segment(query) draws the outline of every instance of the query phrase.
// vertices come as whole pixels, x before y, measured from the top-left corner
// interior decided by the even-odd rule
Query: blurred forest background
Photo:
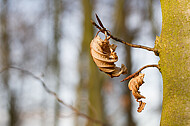
[[[0,69],[10,65],[16,66],[31,72],[36,76],[42,79],[51,90],[57,93],[60,98],[66,103],[75,107],[81,112],[86,114],[95,119],[100,120],[113,126],[159,126],[161,114],[162,90],[162,85],[161,75],[157,69],[151,68],[144,70],[145,76],[145,83],[140,90],[142,95],[146,96],[145,102],[147,103],[144,110],[140,113],[137,112],[138,105],[127,86],[127,82],[119,82],[127,75],[123,75],[118,78],[112,79],[102,72],[100,72],[90,56],[89,47],[91,41],[97,31],[90,22],[90,18],[95,21],[95,12],[99,15],[105,27],[110,30],[112,34],[128,42],[153,47],[156,35],[160,35],[161,27],[161,9],[159,0],[0,0]],[[0,125],[3,126],[100,126],[99,124],[95,124],[89,120],[77,115],[67,107],[58,103],[54,96],[50,95],[44,88],[39,80],[21,71],[14,69],[10,69],[0,73]],[[128,68],[129,74],[134,72],[145,65],[158,63],[159,58],[155,56],[153,52],[149,52],[145,50],[130,48],[117,42],[110,41],[118,46],[116,50],[119,57],[117,64],[119,67],[123,62]]]

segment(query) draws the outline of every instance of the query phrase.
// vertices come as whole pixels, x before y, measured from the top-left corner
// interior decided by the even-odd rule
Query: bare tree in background
[[[9,24],[8,25],[9,19],[9,1],[7,0],[3,0],[1,5],[0,6],[1,9],[0,14],[0,21],[1,29],[0,33],[1,33],[0,40],[0,44],[1,64],[4,68],[4,66],[9,66],[10,64],[10,46],[9,48],[10,42],[10,36],[8,28]],[[5,88],[7,92],[8,110],[9,119],[8,124],[10,126],[18,126],[19,124],[19,119],[17,106],[16,101],[16,96],[14,91],[10,89],[9,81],[10,77],[9,73],[8,71],[3,74],[2,78],[4,85]]]
[[[154,19],[154,11],[153,7],[155,6],[156,2],[155,0],[149,0],[148,3],[148,12],[147,10],[148,14],[148,20],[150,21],[152,30],[152,36],[154,36],[154,37],[159,34],[159,30]]]
[[[114,34],[119,37],[123,39],[128,41],[130,44],[137,36],[138,31],[140,30],[142,25],[138,25],[136,28],[132,29],[129,27],[130,23],[128,22],[130,17],[131,13],[134,13],[132,9],[133,9],[132,1],[128,0],[117,0],[116,3],[117,3],[116,6],[114,18],[115,18]],[[125,124],[127,126],[135,126],[135,123],[132,117],[132,105],[131,96],[132,98],[130,91],[129,91],[126,86],[126,89],[123,89],[123,95],[121,99],[124,106],[123,106],[126,113],[126,119],[127,117]],[[153,5],[153,0],[150,0],[146,3],[148,4],[148,8],[144,7],[139,10],[144,10],[140,12],[143,20],[142,22],[146,20],[147,20],[150,22],[152,31],[152,36],[158,35],[158,29],[156,28],[155,23],[153,19],[154,12],[153,8],[154,4]],[[131,71],[132,66],[131,57],[131,48],[127,46],[126,47],[126,64],[128,69],[128,73],[129,75],[132,74]],[[128,85],[128,81],[125,81],[126,85]],[[149,16],[146,16],[147,15]]]
[[[115,20],[114,30],[113,30],[117,36],[126,40],[130,43],[132,42],[135,36],[134,31],[131,31],[127,25],[126,27],[126,19],[127,21],[130,15],[131,9],[132,9],[130,5],[130,0],[117,0],[116,3],[117,3],[116,5],[114,18]],[[127,85],[126,88],[121,88],[123,89],[123,93],[121,97],[122,103],[123,103],[123,107],[125,114],[126,120],[124,125],[127,126],[135,126],[135,123],[132,117],[132,107],[131,94],[127,87]],[[131,48],[127,46],[125,47],[126,53],[126,61],[125,61],[128,69],[128,73],[130,76],[131,72],[132,65],[131,60]],[[125,85],[129,84],[128,83],[128,82],[129,81],[125,82]]]
[[[89,50],[89,45],[93,37],[93,27],[91,23],[90,23],[94,1],[86,0],[82,0],[82,4],[84,9],[84,25],[82,45],[82,49],[80,55],[80,67],[79,65],[80,71],[80,76],[81,74],[80,82],[77,93],[78,96],[77,101],[78,99],[77,105],[79,109],[84,108],[84,106],[88,107],[88,115],[93,118],[96,119],[103,121],[104,121],[105,117],[104,113],[103,98],[101,93],[103,81],[103,77],[102,77],[93,61],[90,59]],[[88,121],[86,125],[87,126],[98,126],[101,124],[95,124],[90,121]],[[87,100],[85,104],[83,101],[81,103],[81,99],[84,98],[85,94],[87,94],[88,98],[88,102]],[[76,125],[81,125],[80,123],[76,123]]]
[[[61,70],[60,64],[60,60],[59,56],[60,56],[59,44],[61,36],[61,16],[63,9],[62,0],[54,0],[53,3],[53,40],[54,44],[53,49],[54,50],[51,61],[52,63],[51,65],[53,74],[54,74],[56,85],[56,92],[58,92],[59,94],[60,82],[60,68]],[[54,117],[54,126],[58,126],[60,114],[60,108],[59,104],[55,99],[55,107],[54,112],[55,110]]]

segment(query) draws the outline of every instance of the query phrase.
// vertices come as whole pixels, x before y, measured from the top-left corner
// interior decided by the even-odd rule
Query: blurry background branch
[[[99,120],[97,120],[93,118],[92,118],[87,115],[83,113],[82,113],[74,107],[71,105],[66,104],[63,100],[61,100],[57,94],[58,93],[56,93],[48,88],[45,82],[39,77],[38,77],[29,71],[15,66],[7,66],[9,67],[4,67],[1,71],[0,69],[0,73],[4,72],[10,69],[13,69],[18,70],[25,73],[26,74],[31,76],[37,80],[41,82],[42,85],[46,92],[54,96],[59,103],[67,107],[73,111],[73,113],[74,111],[76,115],[84,118],[93,123],[96,123],[101,125],[102,126],[109,126],[103,122]]]

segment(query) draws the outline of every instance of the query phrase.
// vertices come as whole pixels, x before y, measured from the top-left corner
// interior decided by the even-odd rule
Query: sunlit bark
[[[159,54],[160,59],[159,63],[163,79],[163,102],[161,120],[161,126],[186,126],[190,125],[190,92],[189,94],[190,88],[189,84],[190,82],[190,56],[189,58],[190,50],[190,5],[189,0],[161,0],[162,18],[162,27],[161,36],[158,38],[156,46],[159,49],[160,55]]]

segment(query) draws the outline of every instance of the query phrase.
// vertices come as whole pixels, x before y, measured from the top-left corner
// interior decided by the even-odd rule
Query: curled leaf
[[[115,51],[115,50],[117,46],[113,44],[109,44],[109,36],[107,39],[107,35],[105,40],[102,40],[98,35],[91,41],[90,48],[91,55],[94,61],[101,71],[105,72],[107,74],[112,77],[117,77],[121,75],[121,74],[125,74],[127,73],[127,69],[125,65],[122,64],[121,67],[116,67],[115,62],[119,61],[118,60],[118,57]]]
[[[146,104],[147,103],[140,101],[136,101],[139,102],[139,106],[137,112],[141,112],[144,108]]]
[[[137,102],[139,102],[139,107],[137,111],[140,112],[143,110],[146,103],[145,103],[141,101],[140,102],[139,99],[144,98],[144,99],[146,98],[142,95],[141,95],[139,90],[140,86],[144,83],[143,78],[144,80],[144,75],[146,74],[139,73],[139,75],[135,77],[130,80],[128,86],[130,90],[131,90],[133,95],[135,98]]]

